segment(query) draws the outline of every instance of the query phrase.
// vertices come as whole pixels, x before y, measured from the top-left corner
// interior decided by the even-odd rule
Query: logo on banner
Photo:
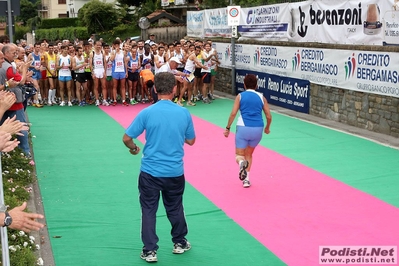
[[[292,59],[292,71],[297,71],[295,70],[299,69],[301,58],[299,49],[294,55],[294,57]]]
[[[227,61],[230,57],[231,53],[230,46],[227,46],[225,52],[225,60]]]
[[[319,49],[303,49],[297,51],[292,59],[293,71],[310,72],[314,74],[321,75],[327,75],[338,76],[338,65],[326,62],[325,63],[325,58],[324,51]]]
[[[259,66],[257,65],[276,68],[284,69],[287,69],[288,64],[288,60],[281,58],[278,57],[278,50],[276,47],[270,46],[262,46],[256,48],[253,56],[254,62],[254,66]]]
[[[204,13],[202,12],[200,13],[199,11],[198,13],[190,12],[189,14],[188,12],[187,21],[190,22],[192,21],[198,23],[200,22],[203,22],[203,17]]]
[[[278,21],[278,13],[280,13],[280,7],[278,6],[270,6],[264,7],[266,6],[263,6],[248,10],[248,16],[247,14],[246,22],[248,25],[255,24],[260,24],[277,23]]]
[[[345,63],[344,70],[345,68],[345,79],[348,79],[354,76],[357,63],[356,62],[355,53],[353,53],[352,56],[348,57],[348,59]]]
[[[260,58],[261,56],[260,49],[258,46],[255,51],[254,58],[254,65],[256,66],[260,64]]]
[[[227,26],[227,10],[226,10],[223,12],[216,10],[218,11],[211,11],[209,16],[209,20],[208,21],[210,25],[215,27],[216,26],[220,26],[224,25]]]
[[[357,64],[356,77],[365,81],[382,82],[394,84],[396,85],[399,80],[399,72],[390,66],[391,58],[389,54],[373,53],[369,53],[366,52],[357,54]]]
[[[308,29],[308,25],[304,22],[307,21],[307,14],[309,17],[309,21],[311,25],[321,25],[325,24],[329,26],[340,26],[345,25],[350,26],[363,25],[362,16],[362,6],[360,1],[357,8],[349,9],[333,9],[329,10],[315,9],[314,10],[311,4],[308,15],[299,5],[299,20],[297,30],[298,35],[302,37],[306,36]]]

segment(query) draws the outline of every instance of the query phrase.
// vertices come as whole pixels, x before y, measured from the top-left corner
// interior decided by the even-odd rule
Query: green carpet
[[[296,161],[376,197],[392,205],[399,207],[399,163],[399,150],[383,146],[367,140],[319,126],[272,112],[273,119],[270,134],[263,137],[261,145],[277,152]],[[207,105],[200,103],[195,107],[189,109],[192,114],[221,127],[221,135],[226,124],[234,101],[226,99],[217,99],[214,103]],[[273,158],[264,158],[265,162],[272,163]],[[231,130],[235,133],[235,121]]]
[[[142,245],[140,237],[140,208],[138,202],[137,180],[139,171],[140,157],[132,157],[122,143],[123,128],[95,106],[64,108],[54,106],[41,109],[28,108],[29,119],[32,124],[33,146],[39,184],[42,196],[46,218],[55,260],[57,266],[92,266],[137,265],[142,262],[139,255]],[[189,228],[188,237],[194,248],[182,256],[171,254],[170,226],[161,204],[158,213],[157,231],[160,238],[158,257],[158,265],[285,265],[278,258],[229,218],[225,214],[191,186],[187,185],[184,201]],[[219,101],[225,109],[231,102]],[[199,107],[197,111],[206,109]]]

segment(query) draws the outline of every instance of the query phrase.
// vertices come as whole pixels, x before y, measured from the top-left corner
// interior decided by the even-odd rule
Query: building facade
[[[85,4],[89,2],[91,0],[41,0],[42,3],[39,11],[41,15],[42,18],[54,18],[69,17],[73,18],[78,16],[78,12],[81,7]],[[113,0],[105,0],[105,2],[112,3],[115,1]]]

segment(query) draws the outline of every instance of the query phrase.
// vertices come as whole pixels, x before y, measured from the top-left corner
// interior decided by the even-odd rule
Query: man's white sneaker
[[[70,107],[74,106],[73,105],[69,100],[68,105]]]
[[[109,103],[105,100],[103,100],[102,103],[103,106],[109,106]]]
[[[65,106],[65,102],[63,101],[62,101],[59,106]]]
[[[173,247],[172,253],[177,254],[181,254],[191,249],[191,245],[190,244],[186,239],[184,244],[182,243],[175,243],[174,245],[174,249]]]
[[[98,99],[95,101],[95,105],[98,106],[100,105],[100,103]]]
[[[140,255],[140,258],[146,261],[147,262],[157,262],[157,256],[156,251],[142,251]]]

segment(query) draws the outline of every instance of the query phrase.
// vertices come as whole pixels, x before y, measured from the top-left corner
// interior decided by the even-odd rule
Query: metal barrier
[[[8,242],[7,227],[1,227],[0,231],[1,233],[2,256],[2,265],[6,266],[10,266],[9,249]],[[1,179],[0,186],[0,204],[4,204],[5,206],[4,197],[3,182],[2,171],[1,156],[1,152],[0,154],[0,181]]]

